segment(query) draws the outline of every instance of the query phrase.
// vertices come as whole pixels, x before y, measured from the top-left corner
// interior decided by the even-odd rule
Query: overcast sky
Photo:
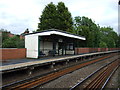
[[[72,17],[79,16],[85,16],[91,18],[95,23],[100,25],[101,26],[109,26],[113,27],[116,32],[118,32],[118,0],[0,0],[0,28],[6,29],[12,33],[16,34],[20,34],[24,32],[26,28],[29,28],[30,31],[36,30],[38,25],[40,14],[41,16],[42,12],[46,5],[52,2],[55,4],[56,4],[61,1],[65,3],[66,7],[68,7],[68,8],[72,15]]]

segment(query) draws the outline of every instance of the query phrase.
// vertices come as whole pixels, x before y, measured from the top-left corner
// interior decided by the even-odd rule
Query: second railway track
[[[87,77],[82,81],[78,83],[69,90],[79,90],[79,89],[83,90],[87,90],[92,89],[92,90],[101,89],[102,90],[105,86],[112,75],[119,66],[120,64],[119,58],[115,60],[106,65],[101,67],[101,68],[97,70]]]

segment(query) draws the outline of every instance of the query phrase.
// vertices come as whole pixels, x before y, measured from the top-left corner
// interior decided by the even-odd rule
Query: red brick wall
[[[98,52],[101,52],[101,48],[98,48]]]
[[[75,48],[75,53],[78,54],[89,53],[89,48]]]
[[[116,50],[120,50],[120,48],[75,48],[75,53],[78,54],[89,53],[96,52],[100,52],[109,51]]]
[[[15,59],[21,59],[26,57],[26,49],[24,48],[16,49],[18,48],[13,49],[15,48],[11,49],[7,49],[9,48],[5,49],[1,49],[2,53],[2,60]],[[0,51],[0,53],[1,53],[1,52]]]

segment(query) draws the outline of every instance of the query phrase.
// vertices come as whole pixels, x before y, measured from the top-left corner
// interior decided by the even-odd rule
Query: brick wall
[[[81,54],[86,53],[99,52],[109,51],[116,50],[120,50],[120,48],[75,48],[75,54]]]
[[[18,49],[16,48],[7,49],[9,48],[5,49],[0,49],[2,52],[1,51],[0,53],[2,53],[2,60],[15,59],[21,59],[26,57],[26,50],[27,49],[23,48]]]
[[[80,54],[89,53],[89,48],[75,48],[75,52],[76,54]]]

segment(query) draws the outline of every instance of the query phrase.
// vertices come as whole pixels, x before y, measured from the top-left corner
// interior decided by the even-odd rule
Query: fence
[[[75,48],[75,54],[82,54],[86,53],[99,52],[109,51],[116,50],[120,50],[120,48]]]
[[[1,49],[0,50],[2,52],[0,52],[2,56],[3,57],[1,57],[4,62],[4,60],[13,59],[21,59],[26,57],[26,49],[24,48],[18,48],[20,49],[16,48],[3,48]]]

